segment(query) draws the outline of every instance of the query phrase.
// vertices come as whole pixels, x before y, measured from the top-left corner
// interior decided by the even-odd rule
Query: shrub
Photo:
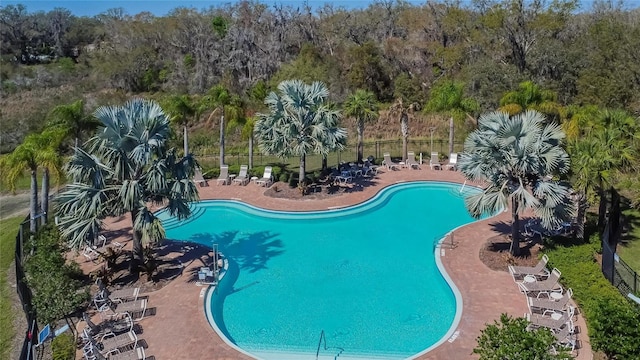
[[[550,330],[546,329],[527,330],[528,322],[525,318],[513,318],[503,313],[500,318],[500,322],[496,321],[482,330],[480,335],[477,340],[478,345],[472,352],[480,355],[480,360],[519,359],[536,359],[540,360],[555,359],[566,359],[569,355],[562,352],[556,355],[550,353],[551,346],[555,343],[555,339]]]
[[[70,333],[66,332],[54,338],[51,345],[52,351],[52,356],[53,360],[71,360],[75,359],[75,342],[73,337]]]
[[[611,300],[601,300],[590,311],[589,317],[591,324],[590,338],[592,347],[605,353],[609,359],[638,359],[640,352],[640,315],[625,300],[621,301]]]

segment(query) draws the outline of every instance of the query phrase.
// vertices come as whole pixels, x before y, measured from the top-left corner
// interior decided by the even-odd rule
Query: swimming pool
[[[404,358],[411,357],[445,340],[454,331],[461,304],[454,285],[447,282],[439,270],[439,258],[435,256],[435,244],[450,230],[473,221],[464,207],[459,184],[428,182],[416,182],[391,185],[369,201],[352,207],[327,211],[294,213],[263,210],[233,201],[203,201],[194,205],[194,217],[179,223],[164,213],[157,215],[167,223],[167,238],[197,242],[209,246],[215,243],[230,261],[229,270],[216,289],[209,293],[206,311],[213,317],[212,325],[223,338],[244,352],[263,359],[313,358],[319,346],[321,358],[333,359],[338,353],[342,359]]]

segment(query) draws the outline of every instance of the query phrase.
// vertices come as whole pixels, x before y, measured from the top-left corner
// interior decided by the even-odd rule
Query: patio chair
[[[264,170],[263,177],[257,180],[256,179],[256,184],[267,187],[271,185],[272,181],[272,167],[270,166],[266,166]]]
[[[369,160],[365,160],[364,164],[362,168],[363,176],[366,177],[375,177],[377,174],[377,166],[373,165]]]
[[[558,312],[548,312],[544,314],[533,314],[527,313],[526,316],[527,320],[531,323],[530,326],[534,328],[543,327],[547,328],[555,332],[559,332],[561,330],[566,326],[572,329],[574,328],[573,323],[573,317],[575,310],[573,307],[569,307],[568,311]]]
[[[384,153],[384,159],[382,163],[382,165],[386,167],[389,170],[398,169],[400,168],[400,164],[398,163],[396,163],[391,160],[390,153]]]
[[[449,163],[445,165],[444,166],[445,169],[450,170],[456,170],[457,168],[457,162],[458,154],[456,153],[451,153],[449,159]]]
[[[131,331],[133,330],[134,321],[129,314],[125,314],[122,318],[114,320],[110,320],[102,321],[98,324],[95,324],[91,319],[89,315],[85,312],[82,317],[86,325],[87,325],[85,329],[87,335],[95,339],[96,338],[101,337],[107,334],[118,334]]]
[[[248,175],[248,165],[241,165],[239,175],[233,179],[233,183],[237,183],[241,185],[246,185],[250,180],[250,179]]]
[[[138,339],[137,334],[133,331],[131,331],[117,335],[113,334],[107,334],[98,339],[94,339],[93,337],[89,336],[87,332],[83,331],[82,337],[86,347],[93,350],[94,353],[97,348],[101,354],[110,358],[111,360],[111,354],[118,353],[124,348],[135,348],[138,343]],[[98,344],[101,344],[102,349],[99,349]]]
[[[143,347],[137,347],[133,349],[125,352],[123,352],[115,353],[109,357],[109,360],[144,360],[146,357],[145,352]]]
[[[437,152],[431,152],[430,165],[430,169],[433,170],[435,169],[440,170],[442,169],[442,166],[439,161],[439,156]]]
[[[139,321],[144,317],[147,306],[147,299],[140,299],[135,301],[119,303],[116,303],[107,298],[100,306],[98,310],[102,319],[118,319],[127,314],[135,321]]]
[[[544,254],[541,259],[536,266],[531,267],[527,266],[508,266],[509,273],[511,274],[513,278],[516,282],[523,279],[525,276],[530,275],[537,277],[549,277],[549,272],[546,266],[549,260],[548,255]]]
[[[409,151],[407,154],[407,159],[405,162],[406,166],[408,166],[413,169],[420,169],[419,164],[415,159],[415,154],[413,151]]]
[[[527,304],[531,313],[543,313],[547,311],[564,311],[568,309],[570,300],[571,300],[573,293],[572,289],[570,288],[562,294],[558,293],[550,293],[550,299],[542,299],[530,297],[527,297]],[[551,295],[560,296],[557,300]]]
[[[228,165],[222,165],[220,168],[220,174],[217,180],[217,184],[227,185],[229,182],[230,178],[229,176]]]
[[[200,185],[201,187],[208,186],[208,182],[203,176],[201,169],[198,167],[196,167],[195,170],[194,177],[193,179],[195,183]]]
[[[520,288],[522,292],[528,295],[537,294],[538,298],[542,294],[549,295],[550,292],[562,292],[562,288],[559,283],[559,279],[561,275],[560,271],[556,268],[554,268],[546,279],[541,281],[537,281],[534,277],[525,276],[522,282],[517,283]]]
[[[107,238],[101,234],[97,238],[93,243],[94,244],[86,245],[83,250],[82,255],[89,261],[96,263],[100,258],[101,253],[104,253],[109,247],[115,251],[119,251],[125,246],[117,241],[112,241],[107,244]]]
[[[115,302],[120,302],[133,301],[137,300],[140,293],[140,287],[127,287],[119,289],[113,290],[109,290],[104,284],[101,279],[98,278],[96,281],[100,291],[98,295],[108,298]]]
[[[552,345],[553,353],[558,354],[558,349],[556,349],[556,346],[559,345],[573,352],[577,347],[577,340],[575,332],[575,328],[570,324],[567,324],[567,326],[563,327],[558,331],[552,333],[556,339],[556,345]]]

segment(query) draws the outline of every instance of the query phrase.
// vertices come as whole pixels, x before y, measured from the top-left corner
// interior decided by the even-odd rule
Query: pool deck
[[[502,213],[497,216],[465,226],[455,231],[455,248],[444,250],[441,260],[449,275],[461,293],[463,304],[462,317],[453,336],[435,349],[417,358],[420,359],[478,359],[472,352],[481,329],[504,313],[514,316],[522,316],[528,311],[524,295],[520,293],[508,272],[491,270],[479,260],[479,251],[487,239],[498,234],[510,220],[510,213]],[[179,276],[162,289],[143,294],[148,297],[149,307],[154,309],[156,313],[139,321],[143,331],[140,337],[147,343],[146,356],[160,360],[199,359],[215,359],[224,360],[252,358],[238,352],[225,343],[210,326],[205,317],[203,287],[197,286],[189,276]],[[209,180],[209,187],[198,187],[201,199],[236,199],[262,208],[278,210],[319,210],[355,204],[370,198],[385,187],[400,182],[421,180],[444,181],[463,183],[465,179],[458,172],[443,170],[430,170],[428,165],[422,165],[420,170],[405,169],[381,173],[367,186],[359,187],[350,193],[319,200],[291,200],[274,198],[263,195],[265,188],[252,183],[246,186],[234,185],[216,185],[216,180]],[[582,347],[578,352],[578,359],[592,359],[591,348],[585,335],[586,327],[582,316],[578,315],[579,338]],[[131,223],[126,218],[110,220],[107,225],[110,230],[131,229]],[[183,274],[200,266],[199,261],[189,261],[184,264]],[[118,239],[125,240],[122,233]]]

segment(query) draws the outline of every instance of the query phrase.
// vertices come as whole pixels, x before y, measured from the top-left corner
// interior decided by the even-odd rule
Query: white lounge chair
[[[555,267],[551,272],[547,279],[540,281],[536,281],[535,277],[525,276],[522,282],[517,283],[520,288],[522,292],[528,295],[537,294],[538,298],[542,294],[546,294],[547,296],[552,292],[562,292],[562,288],[559,283],[559,279],[561,275],[560,271]]]
[[[527,297],[527,304],[531,313],[543,313],[549,311],[556,311],[558,312],[567,310],[569,306],[569,303],[572,297],[573,293],[572,289],[570,287],[564,294],[556,293],[550,293],[550,299],[540,299],[531,297]],[[551,296],[556,294],[561,297],[556,300]]]
[[[229,182],[230,178],[229,176],[228,165],[222,165],[220,168],[220,174],[217,180],[217,184],[227,185]]]
[[[442,166],[439,161],[439,156],[437,152],[432,152],[431,155],[430,162],[430,166],[431,170],[438,169],[436,170],[441,170],[442,168]]]
[[[537,277],[549,277],[549,271],[546,267],[549,259],[547,255],[544,253],[541,259],[536,266],[531,267],[527,266],[508,266],[509,273],[512,275],[513,279],[517,282],[522,280],[525,276],[529,275]]]
[[[445,169],[450,170],[456,170],[457,168],[457,162],[458,154],[456,153],[451,153],[449,159],[449,163],[445,165],[444,166]]]
[[[413,169],[420,169],[419,164],[415,159],[415,154],[413,151],[409,151],[407,154],[407,159],[405,163],[408,166]]]
[[[272,167],[270,166],[266,166],[264,170],[263,177],[257,180],[256,179],[256,184],[267,187],[271,185],[272,181]]]
[[[195,170],[194,177],[193,179],[195,183],[200,185],[201,187],[208,186],[208,182],[203,176],[201,169],[198,167],[196,167]]]
[[[239,175],[233,179],[233,183],[236,183],[241,185],[245,185],[251,180],[248,176],[248,165],[241,165]]]
[[[384,153],[384,159],[382,163],[388,170],[393,170],[394,168],[398,169],[400,168],[400,164],[398,163],[396,163],[391,160],[390,153]]]

